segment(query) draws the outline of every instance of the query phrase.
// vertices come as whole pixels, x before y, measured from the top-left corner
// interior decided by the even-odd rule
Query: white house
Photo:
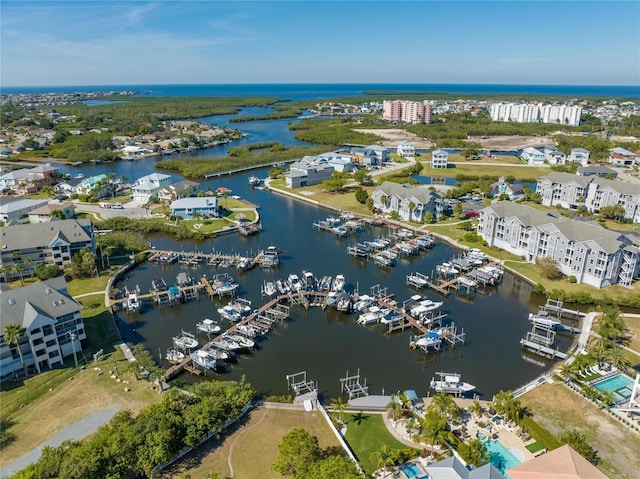
[[[382,185],[375,190],[372,195],[373,203],[374,208],[386,213],[396,212],[401,219],[405,221],[413,221],[422,222],[427,213],[431,213],[436,220],[443,215],[444,209],[444,197],[440,194],[431,190],[425,185],[416,186],[385,181]]]
[[[531,147],[526,147],[521,154],[521,158],[526,161],[530,165],[539,165],[544,164],[545,160],[545,154],[539,150],[535,148]]]
[[[82,351],[82,343],[87,339],[81,312],[82,306],[69,295],[64,277],[60,277],[16,289],[0,288],[0,301],[3,305],[0,317],[0,370],[3,379],[17,375],[21,375],[24,369],[18,347],[28,370],[35,369],[38,373],[62,365],[64,357]],[[3,338],[8,325],[17,325],[25,331],[17,345],[7,343]]]
[[[401,157],[407,159],[413,160],[415,156],[415,147],[412,142],[404,141],[400,141],[397,146],[397,154]]]
[[[326,158],[306,156],[290,165],[289,171],[285,176],[287,187],[291,189],[319,184],[326,180],[331,178],[334,170],[333,166],[329,165]]]
[[[506,194],[511,201],[516,201],[524,197],[524,191],[522,185],[511,184],[507,182],[506,177],[499,177],[499,181],[494,183],[491,185],[492,189],[491,196],[498,199],[501,195]]]
[[[566,155],[562,151],[555,147],[545,147],[544,152],[545,158],[548,163],[553,165],[560,164],[564,164],[566,159]]]
[[[191,197],[183,198],[173,201],[170,206],[172,215],[178,216],[184,219],[193,219],[194,215],[200,215],[206,218],[218,217],[218,198],[214,196],[206,196],[204,197]]]
[[[441,149],[437,149],[432,152],[432,156],[431,167],[438,169],[446,169],[448,166],[448,153]]]
[[[572,148],[571,152],[567,159],[567,161],[579,163],[582,166],[587,166],[589,161],[589,157],[590,151],[586,149],[582,148]]]
[[[170,185],[171,181],[171,176],[169,175],[158,173],[152,173],[138,179],[132,187],[133,200],[143,204],[148,203],[153,196],[157,195],[160,189]]]

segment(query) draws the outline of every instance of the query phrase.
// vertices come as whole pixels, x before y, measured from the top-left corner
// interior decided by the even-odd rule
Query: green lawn
[[[103,291],[106,287],[109,276],[106,273],[97,277],[91,278],[87,278],[75,279],[67,282],[67,288],[72,297],[96,291]]]
[[[405,445],[394,438],[385,426],[382,414],[368,413],[357,413],[355,414],[345,414],[344,417],[347,427],[345,438],[350,447],[356,456],[361,466],[368,476],[378,468],[378,464],[369,458],[370,454],[379,451],[384,443],[392,450],[397,449],[408,449]]]
[[[506,164],[503,166],[498,166],[486,165],[479,161],[475,162],[470,161],[464,163],[452,164],[446,169],[432,169],[428,163],[424,163],[424,167],[421,174],[425,176],[450,177],[454,177],[458,174],[484,176],[512,176],[518,180],[534,180],[547,174],[552,170],[548,168],[521,166]]]

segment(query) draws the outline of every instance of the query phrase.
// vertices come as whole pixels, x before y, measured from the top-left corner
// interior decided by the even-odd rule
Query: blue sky
[[[0,84],[7,86],[202,83],[480,83],[596,85],[640,85],[640,1],[531,1],[444,1],[334,1],[164,1],[150,2],[1,0],[0,5]]]

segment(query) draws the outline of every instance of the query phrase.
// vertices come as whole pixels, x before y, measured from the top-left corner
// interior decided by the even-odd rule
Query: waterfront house
[[[431,167],[438,169],[448,169],[448,153],[441,149],[437,149],[432,152],[432,156]]]
[[[392,182],[385,182],[372,193],[373,204],[374,208],[388,214],[396,212],[403,221],[413,221],[422,222],[427,213],[431,213],[436,220],[443,215],[445,206],[444,197],[440,194],[431,190],[425,185],[416,186],[407,184],[400,184]]]
[[[208,197],[189,197],[178,199],[172,202],[170,206],[172,216],[173,215],[178,216],[183,219],[192,219],[199,216],[206,218],[218,217],[218,198],[214,196]]]
[[[415,156],[415,147],[413,143],[406,141],[400,141],[397,146],[397,154],[401,157],[406,159],[413,160]]]
[[[556,147],[545,147],[543,151],[545,158],[546,162],[552,165],[560,164],[564,164],[566,160],[566,155],[560,150]]]
[[[21,263],[24,267],[23,275],[30,275],[34,267],[41,262],[47,265],[54,264],[61,267],[70,262],[73,255],[83,248],[88,248],[95,254],[96,246],[93,226],[90,220],[84,219],[79,220],[70,219],[33,224],[19,224],[0,227],[0,267],[11,267],[17,263]],[[8,281],[20,277],[15,271],[5,271],[1,277]],[[30,263],[24,263],[29,258]]]
[[[81,352],[86,338],[85,329],[81,313],[82,306],[69,295],[64,277],[58,277],[46,281],[15,289],[10,289],[3,284],[0,290],[0,299],[2,306],[0,322],[2,336],[0,340],[0,371],[3,379],[22,374],[23,369],[21,358],[23,358],[26,368],[40,372],[62,365],[64,357]],[[17,325],[25,331],[17,345],[7,343],[4,339],[5,331],[8,325]]]
[[[504,479],[504,476],[490,463],[471,469],[467,468],[463,462],[454,455],[448,458],[429,465],[425,466],[427,476],[423,476],[432,479]]]
[[[18,197],[5,196],[0,198],[0,221],[6,223],[10,221],[15,222],[26,222],[28,218],[29,213],[48,204],[48,200],[35,200]]]
[[[562,216],[554,211],[545,212],[522,204],[507,202],[501,202],[480,210],[477,233],[492,247],[500,248],[519,256],[532,263],[538,258],[550,257],[556,261],[563,275],[575,277],[577,283],[584,283],[600,288],[615,284],[630,287],[634,279],[640,275],[640,240],[635,236],[606,229],[595,223],[575,220]]]
[[[74,193],[81,195],[94,195],[98,198],[106,196],[109,194],[110,188],[108,183],[106,174],[100,174],[83,179],[75,186]]]
[[[577,170],[577,174],[581,176],[597,176],[601,178],[612,179],[616,179],[618,175],[617,171],[613,170],[613,169],[597,165],[592,165],[590,166],[585,166],[581,167]]]
[[[544,164],[545,160],[545,154],[539,150],[535,148],[531,147],[526,147],[523,151],[520,157],[530,165],[540,165]]]
[[[511,184],[507,182],[506,177],[500,177],[498,182],[496,182],[491,185],[492,189],[491,194],[492,197],[497,198],[504,194],[508,195],[510,201],[515,201],[519,200],[524,197],[524,193],[523,186],[519,185]]]
[[[384,162],[388,161],[388,149],[379,145],[371,145],[363,147],[351,147],[344,150],[339,150],[344,154],[348,154],[353,158],[352,162],[363,166],[368,167],[379,165]]]
[[[598,213],[600,209],[605,206],[621,205],[625,209],[624,218],[635,223],[640,222],[640,188],[637,184],[603,178],[594,175],[590,176],[575,175],[561,172],[552,172],[537,180],[536,191],[542,198],[542,204],[549,206],[559,205],[565,208],[575,209],[579,206],[583,206],[593,213]]]
[[[58,171],[58,168],[46,165],[39,165],[32,168],[24,168],[10,171],[5,173],[0,176],[0,190],[12,189],[21,192],[33,192],[38,191],[40,187],[50,184],[53,174]]]
[[[69,179],[63,180],[59,182],[54,186],[54,190],[57,192],[68,195],[72,194],[76,192],[76,188],[82,180],[81,178],[73,178]]]
[[[609,150],[609,163],[619,167],[626,166],[630,166],[640,163],[640,156],[637,154],[623,148],[617,147]]]
[[[29,223],[41,223],[61,219],[73,219],[75,215],[75,205],[72,203],[50,203],[31,211],[28,213]],[[61,213],[55,213],[59,211]]]
[[[152,197],[156,196],[161,189],[170,185],[171,183],[171,176],[169,175],[158,173],[154,173],[138,178],[132,187],[132,192],[133,200],[141,204],[145,204],[149,202]]]
[[[158,192],[158,200],[164,202],[170,202],[182,198],[196,196],[200,189],[200,184],[189,180],[185,180],[171,184],[162,188]]]
[[[572,148],[570,155],[567,157],[567,161],[572,162],[580,163],[583,167],[588,165],[589,159],[590,151],[586,149],[582,148]]]
[[[289,170],[285,175],[287,187],[291,189],[319,184],[328,179],[330,179],[334,170],[332,166],[328,164],[327,159],[322,157],[305,156],[301,159],[291,164]]]
[[[560,478],[571,479],[608,479],[608,477],[572,448],[568,445],[564,445],[506,470],[506,472],[511,479],[556,479]]]

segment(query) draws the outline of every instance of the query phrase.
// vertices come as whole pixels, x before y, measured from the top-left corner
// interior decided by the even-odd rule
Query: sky
[[[588,85],[640,85],[640,3],[636,1],[418,1],[268,1],[165,0],[152,2],[93,0],[20,1],[0,1],[0,86],[112,85],[222,83],[442,83]]]

